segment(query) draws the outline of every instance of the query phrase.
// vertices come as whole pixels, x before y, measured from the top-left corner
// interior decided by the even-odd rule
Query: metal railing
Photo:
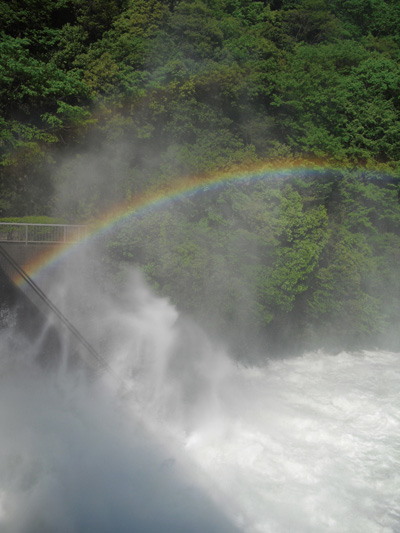
[[[0,242],[11,242],[28,244],[32,243],[47,243],[52,244],[75,243],[82,242],[87,236],[88,231],[86,225],[47,224],[19,223],[0,222]]]

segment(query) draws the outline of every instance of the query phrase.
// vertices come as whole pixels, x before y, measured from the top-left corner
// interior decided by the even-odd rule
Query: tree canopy
[[[247,331],[240,342],[243,350],[250,335],[267,336],[271,345],[284,337],[285,328],[290,328],[297,343],[309,347],[319,331],[329,340],[342,330],[344,342],[362,342],[374,335],[383,337],[396,329],[400,302],[399,281],[400,58],[400,4],[395,0],[99,0],[0,0],[0,217],[51,215],[78,222],[98,217],[110,207],[152,190],[171,187],[181,176],[225,172],[232,168],[252,167],[266,161],[291,162],[323,162],[325,167],[340,169],[244,187],[232,185],[201,200],[186,200],[172,213],[156,213],[118,230],[105,254],[115,270],[122,260],[139,264],[158,291],[197,316],[212,329]]]

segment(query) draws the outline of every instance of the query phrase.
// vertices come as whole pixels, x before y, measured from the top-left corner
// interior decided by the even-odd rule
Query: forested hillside
[[[231,184],[200,198],[189,198],[176,205],[173,213],[158,212],[119,228],[108,247],[110,265],[118,271],[121,261],[139,263],[156,288],[217,332],[237,332],[239,352],[255,337],[281,348],[289,330],[292,348],[318,346],[322,334],[326,343],[357,346],[394,338],[399,326],[400,296],[400,218],[399,195],[400,147],[400,3],[396,0],[58,0],[1,0],[0,9],[0,216],[52,215],[75,222],[94,219],[112,206],[149,190],[170,186],[180,176],[216,173],[275,161],[290,166],[318,162],[336,171],[290,174],[283,180],[260,181],[247,186]]]

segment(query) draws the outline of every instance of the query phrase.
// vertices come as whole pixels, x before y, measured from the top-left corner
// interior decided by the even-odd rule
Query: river
[[[213,344],[195,324],[181,316],[167,300],[155,297],[137,273],[132,273],[119,300],[110,298],[110,293],[87,297],[73,318],[96,348],[107,354],[108,362],[120,378],[116,381],[106,373],[94,380],[88,379],[78,367],[68,366],[68,348],[57,347],[56,364],[49,365],[38,359],[49,324],[27,337],[11,313],[7,324],[6,311],[2,311],[3,328],[0,335],[0,533],[153,532],[325,533],[394,533],[400,531],[400,354],[373,349],[356,353],[309,353],[296,357],[284,357],[253,366],[233,360],[222,345]],[[68,311],[81,291],[66,282],[55,284],[51,296]]]

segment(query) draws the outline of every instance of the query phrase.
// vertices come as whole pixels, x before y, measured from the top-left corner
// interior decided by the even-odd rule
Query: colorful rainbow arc
[[[111,229],[124,220],[135,215],[140,215],[151,209],[163,207],[167,204],[191,194],[201,191],[205,188],[217,188],[226,183],[236,181],[236,182],[284,177],[306,172],[312,173],[338,169],[326,164],[290,161],[277,164],[266,163],[256,166],[243,168],[206,175],[191,176],[176,180],[164,187],[139,195],[132,200],[116,206],[99,219],[90,223],[86,241],[93,237]],[[27,269],[28,275],[34,278],[40,272],[58,259],[64,256],[66,252],[78,244],[74,243],[58,247],[42,254],[33,261]],[[15,279],[16,283],[22,285],[23,281]]]

